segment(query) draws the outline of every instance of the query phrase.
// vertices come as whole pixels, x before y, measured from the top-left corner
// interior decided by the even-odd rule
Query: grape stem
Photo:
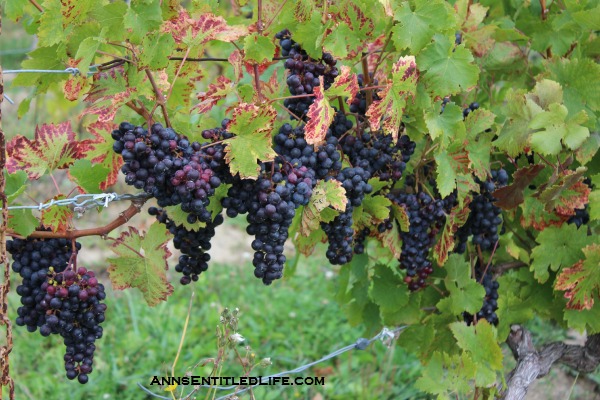
[[[166,106],[166,101],[164,96],[162,92],[158,87],[156,83],[150,70],[146,67],[145,72],[153,88],[157,98],[156,103],[153,109],[150,114],[152,116],[157,107],[160,106],[163,113],[164,120],[167,127],[171,127],[171,125]]]
[[[42,12],[44,11],[42,7],[38,4],[36,0],[29,0],[29,1],[38,11]]]

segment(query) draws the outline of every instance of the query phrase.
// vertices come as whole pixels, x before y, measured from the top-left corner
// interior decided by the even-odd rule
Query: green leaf
[[[438,302],[437,307],[440,311],[449,313],[459,316],[465,311],[471,314],[475,314],[481,309],[485,295],[485,289],[477,282],[471,278],[471,268],[462,255],[452,254],[448,259],[444,268],[448,274],[444,279],[444,283],[449,295]]]
[[[28,53],[29,59],[23,61],[21,65],[23,69],[40,69],[45,70],[64,69],[66,64],[66,60],[62,53],[59,54],[59,45],[54,45],[50,47],[39,47]],[[15,86],[35,86],[38,94],[46,92],[51,85],[55,83],[60,82],[66,78],[61,74],[28,73],[26,74],[20,74],[15,77],[12,83]],[[19,112],[23,111],[20,108]]]
[[[515,157],[522,152],[528,146],[530,130],[528,124],[532,117],[532,109],[534,105],[531,100],[527,100],[524,94],[520,92],[510,91],[506,97],[506,104],[502,109],[505,119],[504,123],[498,134],[498,138],[493,143],[501,150],[505,150],[511,157]]]
[[[436,351],[432,355],[423,370],[422,375],[415,383],[416,388],[425,392],[437,395],[439,400],[450,400],[457,393],[466,394],[472,392],[471,381],[475,374],[477,367],[475,363],[465,354],[461,355],[449,355],[445,353]]]
[[[425,46],[430,42],[434,34],[446,31],[450,31],[454,32],[457,22],[451,7],[447,2],[439,0],[427,1],[421,0],[413,3],[409,2],[401,2],[400,6],[394,7],[394,20],[399,22],[392,30],[392,40],[399,51],[408,47],[412,54],[416,54]],[[410,6],[415,3],[414,12]]]
[[[320,180],[314,188],[309,203],[303,208],[300,227],[299,231],[301,235],[308,236],[314,231],[319,229],[321,223],[332,217],[324,213],[330,207],[338,211],[344,211],[346,208],[346,192],[339,181],[333,180],[326,181]]]
[[[590,219],[593,220],[600,220],[600,174],[596,174],[592,176],[592,182],[595,188],[589,195]]]
[[[331,33],[328,34],[323,43],[325,50],[330,53],[336,58],[344,59],[348,54],[348,47],[353,48],[358,48],[362,43],[348,25],[344,24],[339,24],[332,29]]]
[[[446,197],[455,190],[456,186],[457,172],[456,174],[455,168],[456,164],[452,158],[447,152],[443,151],[438,153],[435,155],[437,175],[436,178],[436,183],[439,191],[442,197]]]
[[[406,285],[403,281],[400,275],[390,268],[381,264],[377,264],[373,270],[373,275],[369,291],[369,295],[373,302],[379,306],[382,316],[386,314],[393,313],[407,305],[409,298],[409,293]]]
[[[119,257],[107,258],[110,265],[108,272],[114,289],[121,290],[128,288],[136,288],[140,290],[144,298],[149,306],[154,306],[165,300],[173,291],[173,287],[168,281],[165,272],[168,268],[167,259],[171,254],[166,245],[169,238],[168,232],[160,222],[154,222],[144,236],[136,229],[130,226],[128,231],[122,233],[112,246],[112,251]]]
[[[477,368],[475,380],[477,386],[488,386],[493,385],[496,381],[496,371],[500,371],[504,368],[502,364],[503,354],[497,341],[495,328],[485,320],[481,320],[476,325],[468,326],[463,322],[456,322],[451,324],[450,328],[455,337],[460,348],[468,354],[473,361]]]
[[[447,148],[452,142],[461,141],[465,138],[466,131],[466,127],[464,122],[461,108],[453,103],[448,103],[445,107],[443,113],[439,113],[441,102],[438,102],[425,113],[425,122],[429,131],[429,134],[433,140],[440,138],[441,148]]]
[[[40,17],[38,34],[40,47],[44,47],[51,46],[63,42],[72,28],[72,25],[63,25],[63,17],[61,7],[61,2],[48,0],[44,2],[44,11]]]
[[[69,171],[70,176],[72,177],[75,183],[87,193],[101,193],[100,184],[106,180],[110,170],[101,164],[92,164],[92,162],[87,159],[81,159],[76,161],[70,166]]]
[[[96,2],[96,8],[91,13],[93,19],[99,23],[104,28],[106,28],[105,34],[107,39],[112,40],[120,40],[125,34],[125,30],[123,20],[128,8],[127,3],[123,2],[115,2],[106,4],[102,4],[102,2]]]
[[[8,228],[20,235],[26,237],[36,230],[39,224],[38,220],[33,214],[31,209],[16,209],[14,210],[9,210],[8,223]]]
[[[197,232],[206,226],[205,222],[198,221],[193,224],[189,223],[187,220],[189,213],[182,210],[180,205],[176,205],[174,206],[168,206],[163,208],[167,213],[169,220],[174,221],[175,225],[182,226],[187,230]]]
[[[441,234],[434,247],[434,257],[440,266],[444,265],[448,259],[449,254],[454,248],[456,238],[455,234],[459,227],[463,226],[466,222],[469,216],[470,212],[469,204],[471,199],[467,198],[462,205],[458,204],[452,208],[451,212],[446,218],[445,224]]]
[[[588,237],[586,228],[579,229],[573,224],[564,224],[560,227],[548,227],[540,233],[536,239],[539,245],[532,249],[532,255],[533,261],[531,265],[531,269],[534,273],[537,280],[542,283],[546,281],[549,277],[549,268],[553,271],[557,271],[562,267],[573,265],[579,260],[585,258],[581,249],[592,242],[592,237]]]
[[[244,42],[244,57],[245,61],[258,63],[259,64],[272,61],[275,51],[275,46],[271,39],[265,36],[260,35],[257,33],[247,36]]]
[[[321,22],[322,14],[318,9],[315,9],[312,14],[309,20],[303,23],[298,25],[294,33],[294,40],[301,44],[303,48],[312,59],[320,59],[322,56],[321,44],[322,46],[323,35],[330,23],[324,24]]]
[[[578,124],[586,122],[587,116],[584,112],[573,117],[569,122],[565,122],[568,112],[565,106],[554,103],[549,106],[548,111],[544,111],[536,115],[529,124],[530,129],[539,130],[531,135],[531,141],[532,149],[546,155],[556,155],[561,151],[562,147],[561,141],[563,140],[571,149],[577,149],[585,140],[589,135],[589,130]]]
[[[79,47],[75,56],[75,60],[80,60],[78,66],[81,73],[85,76],[89,70],[89,66],[91,65],[97,51],[101,43],[100,38],[96,37],[88,37],[82,41]],[[105,27],[100,35],[101,37],[104,32]]]
[[[21,194],[24,192],[27,187],[28,178],[26,172],[19,170],[13,173],[10,173],[6,170],[4,170],[5,184],[5,193],[7,197],[7,201],[9,205],[13,201]]]
[[[229,189],[233,185],[229,184],[222,184],[215,189],[214,195],[210,197],[210,201],[206,209],[210,211],[213,219],[222,212],[223,208],[222,203],[221,205],[221,200],[226,197]]]
[[[357,226],[372,226],[382,222],[389,218],[391,202],[387,197],[380,195],[373,195],[372,193],[365,196],[360,207],[356,207],[353,215],[354,221]]]
[[[420,70],[426,70],[423,78],[429,89],[434,95],[442,97],[454,94],[468,89],[476,85],[479,77],[479,69],[473,62],[474,60],[472,54],[462,45],[456,46],[446,37],[438,34],[434,36],[434,42],[425,48],[417,57],[417,64]]]
[[[256,179],[260,170],[257,160],[264,161],[272,161],[276,155],[275,151],[271,148],[271,132],[277,113],[271,106],[264,106],[260,108],[254,105],[245,103],[241,103],[236,108],[227,130],[237,135],[235,137],[228,139],[223,142],[227,144],[225,159],[229,164],[232,175],[239,173],[241,178],[245,178]]]
[[[141,44],[144,38],[148,33],[156,30],[160,27],[162,20],[162,13],[160,7],[161,0],[151,0],[147,1],[141,0],[132,0],[128,9],[123,18],[124,27],[128,33],[128,40],[135,44]]]
[[[141,45],[142,45],[143,49],[139,56],[139,63],[138,67],[141,68],[147,67],[154,70],[158,70],[166,67],[169,63],[169,57],[172,51],[175,46],[175,42],[171,34],[165,33],[153,32],[143,37]]]

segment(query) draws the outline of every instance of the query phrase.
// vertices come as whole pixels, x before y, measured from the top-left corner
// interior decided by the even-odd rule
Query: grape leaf
[[[473,62],[473,55],[462,45],[456,46],[446,37],[437,33],[434,37],[434,42],[426,47],[417,57],[417,63],[420,69],[425,72],[423,79],[430,91],[436,96],[442,97],[454,94],[464,90],[467,90],[476,85],[479,77],[479,69]]]
[[[216,40],[232,42],[247,34],[249,28],[242,26],[229,26],[224,18],[210,13],[203,13],[197,18],[192,18],[186,10],[181,10],[178,16],[164,23],[162,29],[172,35],[177,44],[183,44],[191,47],[205,44],[212,40]]]
[[[387,85],[379,94],[381,100],[375,100],[369,107],[366,113],[372,130],[377,130],[382,125],[384,131],[393,136],[394,142],[398,140],[398,134],[404,110],[408,97],[414,98],[416,94],[416,83],[419,75],[414,56],[402,56],[397,62],[393,64],[391,72],[391,84]]]
[[[533,101],[526,99],[522,92],[510,91],[506,97],[506,105],[501,109],[505,120],[498,134],[498,138],[492,143],[501,150],[505,150],[511,157],[515,157],[525,149],[529,144],[529,138],[530,130],[528,126],[529,122],[532,118],[533,110],[537,105]]]
[[[62,233],[66,232],[72,219],[73,215],[73,211],[69,208],[65,206],[54,206],[47,208],[42,211],[41,221],[45,228],[50,228],[54,232]],[[51,199],[53,200],[59,200],[66,199],[66,196],[61,194],[56,196]]]
[[[90,114],[97,115],[99,122],[112,122],[117,112],[124,104],[138,98],[140,95],[138,84],[142,82],[136,82],[135,74],[128,70],[126,73],[125,68],[113,68],[108,71],[94,74],[92,87],[84,100],[90,105],[82,112],[82,116]]]
[[[162,13],[160,9],[161,0],[132,0],[128,9],[123,18],[123,23],[125,28],[128,33],[128,40],[135,44],[141,44],[143,40],[149,32],[156,31],[160,26],[162,22]]]
[[[78,185],[80,189],[87,193],[101,193],[102,191],[99,185],[106,181],[108,174],[110,171],[107,167],[101,164],[92,164],[92,162],[87,159],[79,159],[69,167],[69,174],[73,181]]]
[[[477,366],[470,358],[467,354],[457,355],[449,355],[446,353],[438,351],[434,352],[424,368],[422,374],[415,383],[416,388],[425,392],[437,395],[439,400],[452,398],[457,392],[466,394],[472,392],[471,381],[475,374]]]
[[[12,203],[18,196],[24,192],[27,187],[28,178],[26,172],[20,170],[10,174],[7,170],[4,170],[5,186],[5,192],[7,199],[8,204]]]
[[[264,62],[268,62],[272,61],[275,51],[275,46],[270,38],[255,33],[247,36],[244,42],[244,60],[247,62],[255,62],[259,64]]]
[[[481,320],[476,325],[468,326],[462,322],[457,322],[450,324],[450,328],[456,339],[459,347],[469,355],[475,364],[477,369],[475,377],[476,386],[486,386],[493,385],[496,381],[496,375],[495,371],[501,371],[503,367],[502,363],[503,355],[496,338],[496,329],[485,320]]]
[[[372,193],[365,196],[360,207],[355,207],[353,213],[354,224],[359,227],[372,226],[382,222],[390,217],[390,207],[392,203],[387,197],[380,195],[373,195]]]
[[[433,140],[440,138],[441,148],[443,149],[458,141],[463,141],[466,135],[466,128],[463,119],[462,111],[458,106],[453,103],[447,103],[442,114],[438,112],[440,103],[436,103],[434,107],[425,114],[425,122],[429,131],[429,134]]]
[[[400,228],[402,232],[408,232],[410,224],[408,214],[405,207],[394,203],[391,206],[391,210],[395,220],[397,221]]]
[[[294,40],[299,43],[309,56],[314,59],[320,59],[322,55],[322,51],[321,47],[325,30],[329,27],[330,22],[323,24],[322,21],[322,14],[318,9],[314,9],[309,20],[298,25],[294,33]]]
[[[357,95],[359,90],[357,75],[351,73],[351,69],[347,66],[343,66],[340,68],[339,75],[335,79],[331,86],[327,89],[326,93],[329,97],[336,96],[346,97],[346,102],[350,106]]]
[[[540,244],[534,248],[531,253],[533,260],[531,268],[536,278],[541,284],[548,280],[549,276],[548,268],[557,272],[559,268],[575,264],[579,260],[584,258],[584,254],[581,249],[592,243],[594,238],[587,236],[587,228],[578,229],[574,224],[564,224],[560,227],[549,227],[541,232],[535,240]]]
[[[144,51],[140,52],[138,67],[141,68],[147,67],[154,70],[165,68],[169,63],[169,56],[175,44],[173,37],[169,34],[153,32],[143,37],[141,45]]]
[[[444,279],[444,283],[449,295],[438,302],[436,306],[440,311],[449,313],[459,316],[464,312],[475,314],[480,310],[485,294],[485,289],[471,277],[471,268],[461,255],[456,254],[452,254],[449,258],[445,266],[447,274]]]
[[[592,184],[594,185],[595,189],[590,193],[589,198],[589,204],[590,210],[589,212],[591,220],[600,220],[600,174],[596,174],[592,176]]]
[[[314,188],[309,203],[303,208],[299,233],[304,236],[308,236],[314,231],[320,228],[320,222],[327,222],[327,214],[324,215],[324,211],[330,207],[338,211],[344,211],[346,208],[346,192],[339,181],[334,180],[326,181],[320,180]]]
[[[544,168],[544,165],[540,164],[530,165],[516,170],[513,174],[513,184],[498,189],[493,192],[493,197],[497,199],[495,205],[505,210],[510,210],[515,208],[524,201],[524,191]]]
[[[22,236],[26,237],[36,230],[39,223],[38,219],[34,216],[31,209],[15,209],[13,210],[9,210],[8,221],[8,228],[12,230],[16,233]]]
[[[182,226],[186,229],[190,231],[198,232],[202,228],[206,227],[206,223],[201,221],[191,224],[187,220],[189,213],[182,210],[180,205],[173,206],[167,206],[163,208],[167,213],[169,220],[174,221],[175,225]]]
[[[224,99],[228,94],[232,92],[234,87],[232,81],[223,75],[217,76],[217,84],[212,83],[208,85],[207,91],[198,93],[198,97],[199,103],[192,108],[201,114],[207,113],[216,105],[218,101]]]
[[[463,226],[466,222],[470,213],[469,205],[471,201],[471,198],[467,197],[462,205],[458,204],[452,208],[451,212],[446,218],[445,224],[440,237],[434,247],[434,251],[433,253],[438,265],[443,266],[448,259],[449,253],[453,250],[455,243],[455,234],[459,227]]]
[[[573,150],[577,149],[589,136],[589,129],[580,125],[587,122],[587,114],[583,111],[574,116],[567,121],[568,109],[563,105],[554,103],[549,106],[548,111],[543,111],[533,117],[529,124],[530,129],[537,130],[531,136],[530,140],[532,149],[544,155],[556,155],[562,150],[562,141]]]
[[[144,298],[149,306],[154,306],[165,300],[173,291],[173,287],[168,281],[165,272],[168,268],[167,259],[171,254],[167,247],[167,242],[169,238],[168,232],[161,223],[156,222],[150,226],[145,235],[141,235],[138,230],[133,227],[129,227],[128,231],[122,233],[112,246],[112,251],[119,257],[107,258],[110,265],[108,271],[113,287],[118,290],[129,288],[136,288],[140,290]]]
[[[326,242],[327,238],[324,231],[319,228],[319,229],[311,231],[308,236],[302,235],[298,233],[294,239],[294,244],[299,252],[304,255],[308,257],[312,254],[317,244],[322,242]]]
[[[403,281],[400,275],[390,268],[381,264],[377,264],[373,270],[373,274],[369,290],[369,297],[379,306],[380,312],[383,315],[396,312],[399,309],[407,305],[409,298],[409,293],[406,285]]]
[[[531,190],[526,189],[524,202],[520,206],[522,213],[520,219],[521,226],[525,228],[533,227],[535,229],[541,231],[545,229],[549,226],[560,226],[569,218],[564,216],[558,216],[557,214],[546,211],[545,206],[538,198],[531,196]]]
[[[568,268],[564,268],[561,273],[557,276],[555,284],[555,290],[565,291],[564,297],[568,299],[567,308],[571,309],[580,310],[585,309],[589,310],[593,307],[595,300],[600,296],[600,270],[598,267],[600,264],[600,244],[595,243],[587,246],[582,249],[586,259],[579,260],[572,266]]]
[[[596,154],[600,148],[600,134],[596,133],[591,133],[587,140],[576,150],[575,155],[577,160],[580,164],[585,165],[591,161]]]
[[[383,246],[390,251],[395,259],[399,259],[401,255],[402,249],[402,242],[399,233],[398,227],[395,223],[392,225],[392,229],[382,232],[376,231],[376,236]]]
[[[81,142],[76,140],[75,133],[72,131],[70,122],[68,121],[58,125],[50,124],[44,124],[40,126],[36,126],[35,137],[33,141],[23,136],[16,136],[7,145],[7,150],[8,158],[6,164],[7,170],[12,173],[20,169],[26,170],[30,179],[39,179],[46,171],[51,172],[56,169],[63,169],[67,167],[77,159],[81,158],[88,146],[87,142]]]
[[[334,109],[330,106],[329,101],[324,95],[324,91],[322,89],[324,86],[323,76],[319,76],[320,85],[314,87],[314,102],[309,107],[307,114],[308,121],[305,127],[305,139],[308,144],[318,144],[324,141],[327,132],[334,118]]]
[[[229,165],[232,174],[239,174],[241,178],[245,178],[256,179],[260,170],[257,160],[264,161],[271,161],[277,155],[271,146],[271,130],[278,113],[269,105],[259,107],[255,105],[246,103],[241,103],[236,107],[231,120],[227,127],[228,131],[233,133],[237,136],[223,141],[227,145],[225,151],[225,159]]]
[[[123,163],[121,156],[113,151],[113,146],[114,140],[111,136],[111,131],[117,126],[108,122],[100,122],[98,121],[88,125],[87,130],[96,138],[88,142],[89,147],[86,153],[86,158],[90,159],[93,163],[97,163],[104,167],[110,169],[105,180],[99,184],[99,188],[103,191],[114,184],[117,180],[120,169]]]
[[[226,197],[229,189],[233,185],[229,184],[221,184],[215,190],[214,195],[210,197],[210,201],[206,209],[210,211],[213,219],[222,212],[223,208],[222,203],[221,205],[221,200]]]
[[[417,1],[413,12],[410,2],[403,2],[398,6],[394,6],[394,20],[399,22],[392,30],[392,40],[399,51],[408,47],[412,54],[418,53],[422,48],[430,42],[434,34],[450,30],[454,32],[457,22],[451,7],[447,2],[439,0],[429,1]]]
[[[67,100],[71,101],[75,101],[79,99],[82,93],[87,87],[89,82],[87,77],[82,75],[75,76],[70,76],[64,84],[63,88],[63,92]]]
[[[576,190],[575,185],[581,181],[582,177],[587,170],[585,167],[579,167],[576,171],[568,170],[562,171],[555,182],[551,185],[545,186],[541,186],[538,194],[534,195],[534,197],[538,197],[541,202],[545,204],[546,211],[551,212],[561,203],[568,203],[568,197],[572,197],[573,193],[568,193],[568,191],[576,191],[575,196],[578,197],[583,194],[583,199],[575,202],[573,208],[583,208],[583,206],[587,201],[587,196],[589,193],[589,189],[583,188],[585,190]],[[565,213],[567,215],[573,215],[574,211]]]
[[[39,47],[28,53],[28,59],[22,62],[21,67],[25,69],[40,69],[44,70],[55,69],[64,69],[67,61],[65,56],[58,52],[60,45],[54,45],[50,47]],[[12,83],[15,86],[36,86],[36,93],[45,93],[51,85],[64,80],[64,75],[58,74],[30,73],[25,74],[20,74],[15,77]]]

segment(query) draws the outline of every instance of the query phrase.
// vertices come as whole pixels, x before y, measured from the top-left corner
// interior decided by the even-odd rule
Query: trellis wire
[[[346,352],[353,350],[364,350],[375,341],[380,340],[385,343],[389,343],[395,339],[396,334],[409,327],[405,325],[394,329],[390,329],[385,327],[376,335],[370,339],[360,338],[353,343],[332,352],[318,360],[302,365],[294,369],[263,377],[260,377],[260,383],[246,387],[242,389],[217,398],[214,400],[224,400],[233,395],[238,395],[258,386],[263,382],[273,378],[302,372],[313,366],[336,357]],[[227,386],[195,385],[198,387],[220,390],[233,390],[239,387],[235,385]],[[140,383],[137,383],[139,387],[151,396],[161,399],[168,400],[172,400],[172,397],[167,397],[156,394],[152,392]],[[196,391],[195,389],[180,400],[189,399]]]
[[[144,199],[151,197],[151,195],[141,192],[143,193],[131,194],[103,193],[99,194],[82,194],[69,198],[57,200],[53,199],[46,203],[41,203],[37,205],[30,205],[8,206],[7,209],[10,210],[22,209],[43,210],[56,206],[74,206],[74,210],[81,212],[85,210],[99,206],[106,207],[112,202],[129,200]]]
[[[70,74],[74,76],[80,75],[81,71],[77,68],[73,67],[70,67],[63,70],[52,70],[32,69],[10,70],[2,70],[2,74],[6,75],[7,74],[36,73],[53,74]],[[96,66],[90,66],[90,71],[86,74],[92,75],[99,71],[96,70]]]

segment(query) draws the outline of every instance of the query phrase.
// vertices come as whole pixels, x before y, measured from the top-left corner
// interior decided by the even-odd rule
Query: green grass
[[[167,301],[154,308],[148,307],[136,289],[113,293],[108,283],[107,312],[103,338],[97,342],[98,347],[94,360],[94,368],[88,384],[82,385],[66,380],[62,361],[63,347],[59,337],[42,338],[38,333],[31,334],[21,327],[14,327],[14,346],[11,356],[11,374],[15,380],[17,399],[61,398],[67,394],[74,399],[140,399],[146,396],[137,386],[138,382],[147,385],[153,375],[168,376],[178,348],[192,291],[195,295],[187,333],[176,371],[177,376],[189,371],[195,375],[208,376],[212,365],[191,369],[198,361],[217,355],[215,333],[220,313],[224,307],[238,307],[241,312],[239,330],[255,353],[257,361],[269,356],[274,364],[265,368],[256,367],[252,375],[267,375],[298,367],[354,342],[365,335],[361,328],[350,326],[340,306],[331,300],[334,292],[334,279],[328,280],[318,265],[323,265],[320,257],[313,257],[310,262],[303,258],[295,275],[266,287],[252,275],[252,266],[247,262],[237,266],[213,264],[196,285],[183,287],[176,283],[174,293]],[[382,343],[373,343],[367,350],[350,352],[305,371],[301,376],[315,376],[318,370],[327,373],[325,386],[263,386],[253,391],[257,399],[311,399],[318,394],[328,399],[417,398],[421,396],[412,386],[420,370],[420,363],[397,346],[389,350]],[[240,376],[241,368],[233,358],[227,361],[221,376]],[[19,298],[13,292],[10,297],[10,317],[14,320]],[[167,394],[159,388],[152,387],[156,393]],[[205,392],[200,391],[198,398],[204,398]],[[13,289],[18,278],[14,276]],[[223,229],[236,229],[230,225]],[[240,398],[250,398],[247,393]]]

